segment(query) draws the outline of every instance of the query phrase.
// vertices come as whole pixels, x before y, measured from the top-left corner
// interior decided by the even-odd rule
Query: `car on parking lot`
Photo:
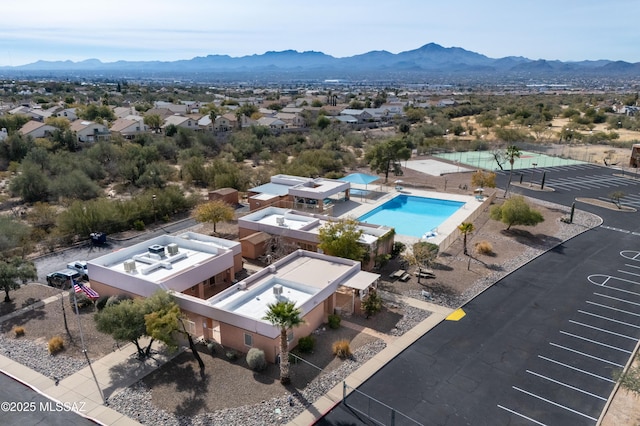
[[[46,280],[48,285],[54,287],[66,289],[71,287],[71,280],[77,281],[81,279],[81,275],[78,271],[71,269],[65,269],[60,271],[52,272],[46,276]]]
[[[76,271],[80,274],[82,278],[88,278],[87,266],[87,262],[85,261],[75,261],[67,264],[67,269],[75,270]]]

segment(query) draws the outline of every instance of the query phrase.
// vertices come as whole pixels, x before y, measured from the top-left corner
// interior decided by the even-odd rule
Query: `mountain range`
[[[65,73],[116,75],[159,76],[215,75],[220,76],[231,74],[246,76],[271,76],[281,74],[301,78],[305,76],[312,78],[366,78],[373,76],[388,78],[401,76],[458,75],[552,75],[585,74],[593,76],[620,76],[640,73],[640,63],[607,60],[568,62],[541,59],[537,60],[512,56],[496,59],[457,47],[446,48],[432,42],[416,49],[393,54],[387,51],[373,51],[349,57],[338,58],[316,51],[301,52],[289,50],[237,57],[225,55],[209,55],[188,60],[166,61],[127,61],[105,62],[95,59],[91,59],[78,62],[68,61],[41,61],[16,67],[0,67],[0,74],[47,74],[57,75]]]

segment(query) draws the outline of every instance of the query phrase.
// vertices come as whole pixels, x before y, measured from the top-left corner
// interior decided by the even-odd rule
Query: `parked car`
[[[76,280],[81,280],[81,274],[77,271],[73,269],[65,269],[51,273],[46,276],[47,283],[49,286],[66,289],[71,287],[71,279]]]
[[[88,278],[87,262],[85,261],[75,261],[67,264],[67,269],[75,270],[76,271],[80,274],[81,278]]]

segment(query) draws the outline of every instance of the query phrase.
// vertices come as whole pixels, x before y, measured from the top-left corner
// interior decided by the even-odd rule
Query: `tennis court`
[[[469,151],[462,152],[435,154],[434,157],[441,158],[453,162],[462,166],[470,166],[476,169],[495,170],[499,170],[500,168],[491,151]],[[576,160],[526,151],[521,151],[520,157],[514,160],[513,170],[522,169],[573,165],[580,164],[585,164],[585,162]],[[501,164],[504,169],[511,169],[508,159],[503,159]]]

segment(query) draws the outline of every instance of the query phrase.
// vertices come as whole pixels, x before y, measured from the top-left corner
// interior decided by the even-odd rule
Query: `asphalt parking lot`
[[[535,425],[595,425],[614,387],[614,373],[626,364],[640,338],[640,228],[639,213],[623,213],[581,204],[576,207],[599,214],[604,220],[604,226],[585,232],[537,258],[500,281],[463,307],[466,315],[458,322],[445,321],[434,328],[386,365],[316,424],[321,425],[415,424],[460,425],[530,424]],[[515,191],[567,206],[577,197],[606,198],[612,191],[621,190],[633,197],[640,196],[640,182],[623,178],[619,183],[613,170],[601,166],[585,165],[549,169],[545,178],[545,186],[558,187],[554,192],[529,191],[521,186]]]

